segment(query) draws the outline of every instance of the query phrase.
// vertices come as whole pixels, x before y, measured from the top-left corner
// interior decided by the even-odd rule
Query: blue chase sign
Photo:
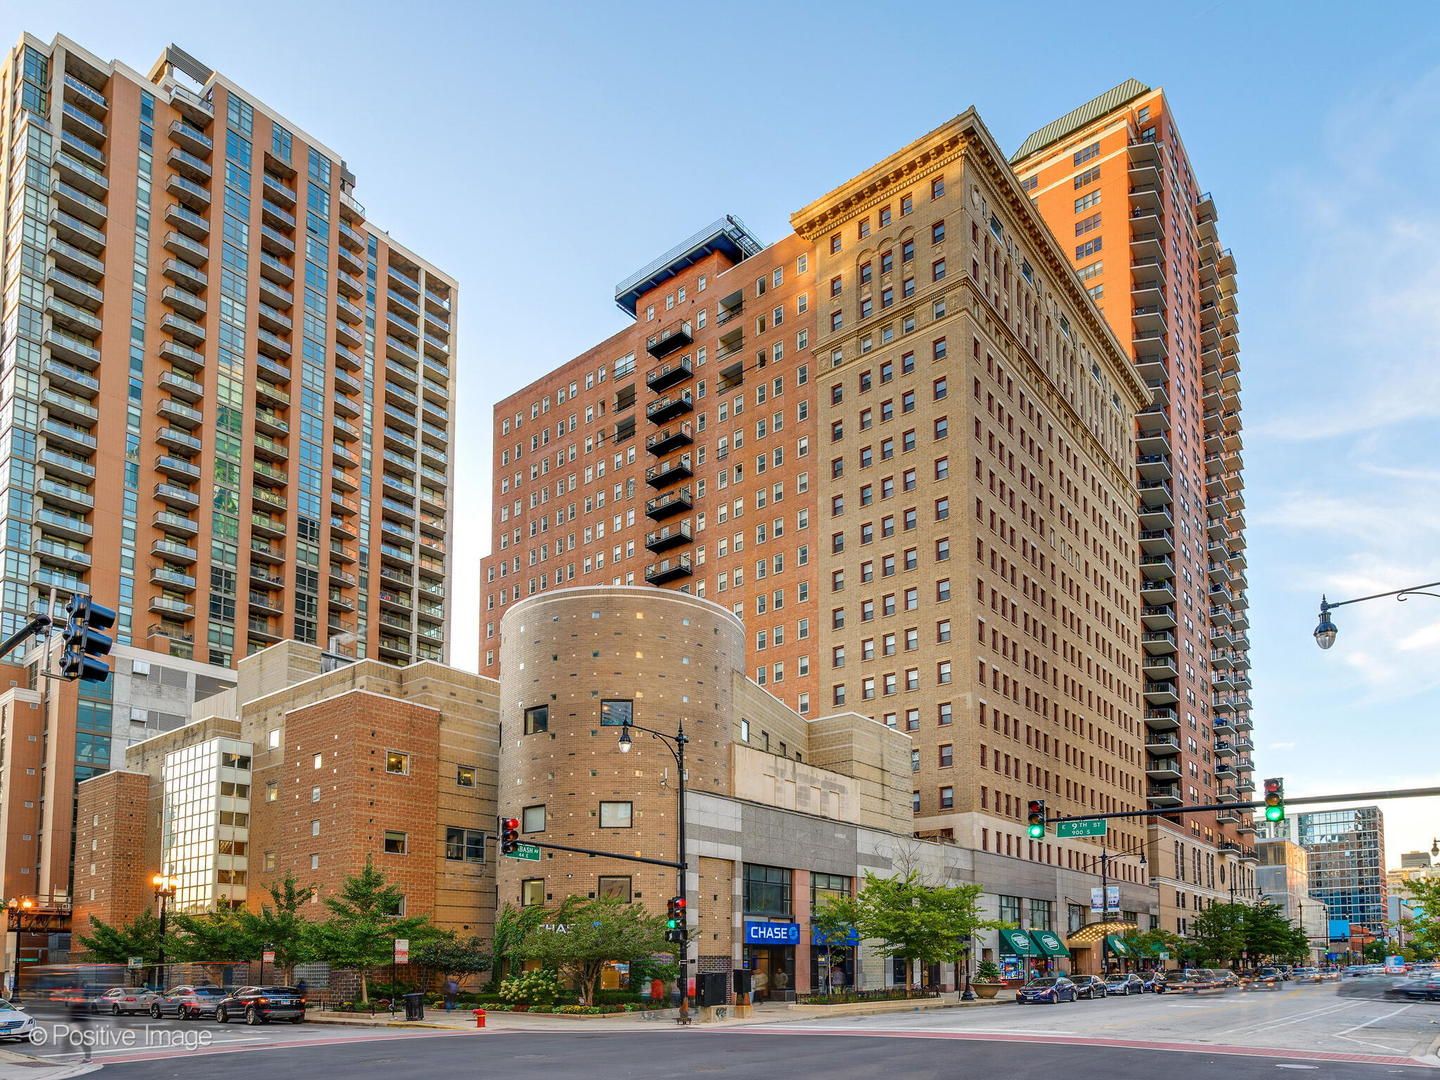
[[[798,945],[800,941],[800,928],[798,923],[766,922],[745,921],[744,926],[744,940],[745,944],[764,945]]]

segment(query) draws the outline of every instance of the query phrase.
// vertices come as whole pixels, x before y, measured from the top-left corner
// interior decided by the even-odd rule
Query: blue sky
[[[1339,611],[1340,641],[1324,655],[1309,640],[1320,592],[1344,598],[1440,578],[1440,195],[1440,10],[1423,3],[1388,3],[1379,19],[1341,3],[1209,2],[1153,6],[1139,19],[1132,4],[731,3],[720,5],[329,3],[194,4],[86,2],[2,3],[10,33],[63,34],[144,71],[171,39],[346,156],[373,221],[462,280],[456,663],[474,666],[478,558],[488,547],[489,404],[621,327],[612,285],[720,213],[736,213],[768,241],[783,235],[791,211],[973,103],[1003,147],[1129,76],[1168,90],[1201,183],[1215,194],[1222,238],[1239,266],[1257,759],[1261,775],[1284,774],[1291,795],[1420,786],[1440,777],[1440,600],[1378,601]],[[1440,800],[1386,803],[1389,860],[1440,835]]]

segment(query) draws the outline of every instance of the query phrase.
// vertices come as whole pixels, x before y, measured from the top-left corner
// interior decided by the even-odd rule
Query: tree
[[[1009,924],[980,919],[978,897],[984,886],[975,883],[952,886],[924,884],[917,869],[900,876],[882,878],[867,870],[862,887],[854,897],[829,899],[817,914],[855,928],[861,938],[879,941],[881,954],[887,957],[903,957],[926,966],[939,963],[959,963],[977,930],[1003,928]]]
[[[522,957],[573,976],[580,982],[582,1004],[592,1004],[594,992],[606,962],[632,962],[667,950],[665,917],[647,913],[642,907],[612,898],[593,899],[570,896],[527,936],[517,951]]]
[[[1160,952],[1167,953],[1172,961],[1179,962],[1184,952],[1184,940],[1176,934],[1158,928],[1145,931],[1136,930],[1125,933],[1120,938],[1134,957],[1151,957],[1158,960]]]
[[[828,904],[822,904],[820,908],[813,911],[811,921],[814,938],[823,943],[825,962],[823,970],[824,978],[824,991],[828,994],[831,989],[834,968],[838,954],[841,964],[850,946],[849,941],[855,926],[846,918],[844,909]]]
[[[294,968],[312,958],[314,951],[313,924],[300,915],[300,910],[310,902],[315,892],[313,886],[299,885],[292,873],[280,881],[271,883],[266,887],[272,902],[262,904],[259,911],[242,910],[240,918],[247,931],[257,942],[261,950],[270,949],[275,953],[275,965],[282,980],[287,983],[293,982]]]
[[[1440,877],[1417,877],[1408,882],[1405,887],[1409,893],[1409,909],[1412,916],[1406,937],[1407,945],[1415,951],[1418,957],[1421,953],[1433,957],[1440,954]]]
[[[390,884],[368,856],[361,872],[346,878],[337,896],[327,896],[322,901],[332,916],[313,928],[317,957],[340,969],[357,971],[360,979],[361,1001],[368,1003],[368,970],[392,962],[394,939],[404,938],[420,944],[436,933],[426,916],[402,916],[395,914],[402,907],[403,895],[398,888]]]
[[[1252,960],[1269,957],[1279,962],[1303,961],[1309,954],[1309,941],[1305,933],[1283,914],[1280,908],[1267,899],[1252,906],[1242,906],[1242,927],[1245,939],[1245,951]]]
[[[75,937],[85,954],[97,963],[127,963],[131,957],[154,959],[160,955],[160,933],[159,922],[154,913],[147,908],[128,924],[110,925],[92,915],[88,920],[93,932],[89,935],[77,933]]]
[[[1246,946],[1245,915],[1240,904],[1214,904],[1204,909],[1191,923],[1189,937],[1196,949],[1199,958],[1230,966],[1238,966],[1240,957]]]
[[[517,908],[507,902],[497,912],[491,939],[491,948],[493,964],[491,986],[496,986],[523,959],[520,950],[527,938],[541,922],[545,921],[548,914],[542,906],[534,906]]]
[[[224,908],[202,914],[175,912],[170,915],[176,934],[173,946],[174,960],[200,964],[212,984],[221,985],[225,983],[225,965],[252,960],[259,953],[259,943],[248,931],[235,909]]]
[[[492,957],[484,942],[477,935],[459,939],[452,932],[441,936],[437,936],[412,950],[411,959],[414,964],[428,968],[445,976],[454,976],[459,983],[467,976],[490,970],[492,966]]]

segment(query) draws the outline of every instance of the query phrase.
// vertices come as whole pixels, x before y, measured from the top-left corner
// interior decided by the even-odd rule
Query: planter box
[[[942,997],[850,1002],[838,1004],[816,1005],[788,1004],[786,1012],[806,1016],[845,1016],[935,1009],[955,1006],[956,1002],[953,994]]]
[[[1007,982],[983,982],[971,981],[971,987],[981,999],[994,999],[1001,990],[1007,988]]]

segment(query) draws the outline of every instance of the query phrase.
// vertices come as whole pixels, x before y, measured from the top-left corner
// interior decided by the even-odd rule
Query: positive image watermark
[[[56,1023],[44,1024],[36,1023],[29,1036],[34,1045],[69,1048],[89,1055],[97,1051],[159,1048],[192,1051],[212,1046],[215,1032],[202,1028],[181,1028],[152,1024],[120,1028],[98,1025]]]

